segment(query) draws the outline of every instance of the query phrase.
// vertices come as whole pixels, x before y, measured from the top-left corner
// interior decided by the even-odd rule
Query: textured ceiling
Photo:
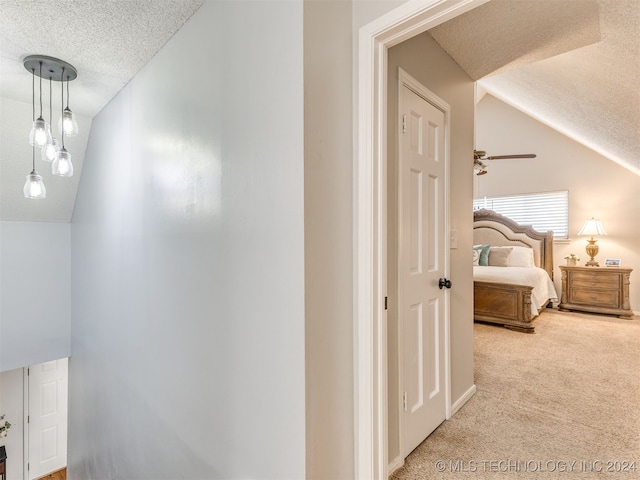
[[[92,119],[110,100],[151,58],[205,0],[0,0],[0,220],[69,222],[71,215]],[[640,0],[493,0],[429,32],[483,89],[640,175],[640,45]],[[79,116],[81,135],[68,140],[76,171],[73,179],[62,179],[45,173],[47,164],[37,163],[38,170],[45,176],[48,192],[47,199],[42,201],[26,200],[22,195],[22,186],[31,166],[31,150],[26,139],[31,119],[31,80],[21,61],[29,54],[43,54],[64,59],[78,68],[78,79],[71,83],[71,107]],[[25,136],[24,142],[15,140]]]
[[[636,0],[494,0],[430,31],[431,35],[484,90],[640,175],[640,14],[640,2]]]
[[[24,57],[31,54],[43,54],[67,61],[79,71],[78,78],[72,84],[71,98],[73,112],[93,118],[121,88],[139,71],[198,8],[205,0],[12,0],[0,0],[0,52],[2,59],[0,66],[0,96],[31,103],[31,84],[28,73],[21,62]]]
[[[0,220],[69,222],[71,217],[92,119],[113,97],[155,54],[202,4],[203,0],[0,0]],[[28,134],[32,118],[31,105],[31,74],[23,67],[23,57],[32,54],[41,54],[59,58],[73,65],[78,70],[78,78],[70,84],[70,107],[79,118],[80,134],[65,141],[67,149],[71,152],[75,173],[73,178],[54,177],[48,171],[51,166],[36,159],[36,168],[43,177],[47,188],[47,198],[43,200],[28,200],[21,195],[25,177],[31,170],[31,148],[28,144]],[[54,81],[54,111],[60,108],[60,84]],[[48,118],[48,82],[44,82],[45,118]],[[58,115],[54,114],[54,125]]]

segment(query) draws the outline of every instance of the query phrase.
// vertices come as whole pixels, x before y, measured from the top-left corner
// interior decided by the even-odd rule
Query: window
[[[544,232],[550,230],[554,231],[554,240],[568,240],[568,191],[553,192],[491,197],[487,197],[473,200],[473,210],[484,208],[492,210],[513,220],[521,225],[530,225],[536,230]]]

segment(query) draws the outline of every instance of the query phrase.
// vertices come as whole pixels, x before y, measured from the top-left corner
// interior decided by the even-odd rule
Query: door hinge
[[[407,115],[405,114],[403,114],[402,121],[402,132],[405,133],[407,132]]]
[[[30,416],[28,415],[27,419],[27,423],[30,423]]]
[[[407,392],[403,392],[403,410],[406,411],[407,411]]]
[[[388,308],[388,298],[389,297],[385,296],[384,303],[384,309],[387,310]]]

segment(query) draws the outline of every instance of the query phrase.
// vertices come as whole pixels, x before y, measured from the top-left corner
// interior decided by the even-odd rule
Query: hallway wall
[[[207,2],[94,120],[72,225],[72,357],[70,365],[69,479],[134,478],[305,478],[303,167],[302,2],[258,2]]]
[[[66,223],[24,222],[1,221],[0,226],[0,372],[70,356],[71,299],[70,284],[70,225]]]

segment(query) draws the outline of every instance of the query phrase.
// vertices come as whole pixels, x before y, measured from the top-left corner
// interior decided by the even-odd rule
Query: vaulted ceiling
[[[139,71],[205,0],[0,0],[0,220],[70,222],[92,119],[129,80]],[[620,164],[640,175],[640,35],[640,3],[636,0],[493,0],[430,31],[434,38],[480,86],[479,92],[486,91]],[[70,179],[51,176],[42,162],[36,165],[45,178],[48,194],[45,200],[26,200],[21,193],[24,179],[31,169],[31,149],[26,138],[32,115],[30,74],[23,66],[24,57],[31,54],[42,54],[63,59],[76,67],[79,78],[70,84],[70,107],[79,116],[80,136],[68,139],[77,175]],[[54,82],[54,109],[59,108],[60,83]],[[43,82],[45,105],[48,105],[48,82]]]
[[[640,54],[640,3],[636,0],[494,0],[429,31],[432,36],[478,84],[480,92],[486,91],[613,161],[640,175]],[[498,156],[502,152],[490,152]]]

